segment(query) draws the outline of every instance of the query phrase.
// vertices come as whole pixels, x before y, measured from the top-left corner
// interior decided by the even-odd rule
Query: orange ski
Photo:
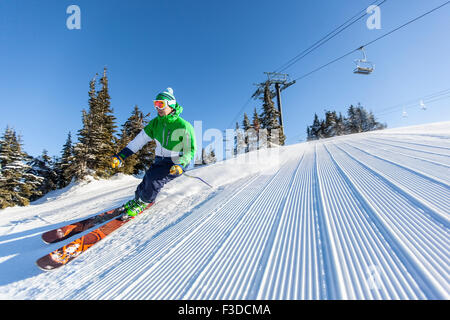
[[[123,207],[119,207],[99,214],[89,218],[55,229],[43,233],[41,237],[44,242],[49,244],[57,242],[62,241],[77,234],[87,230],[97,225],[114,218],[122,214],[123,212]]]
[[[121,220],[120,217],[111,221],[81,237],[58,249],[42,257],[36,261],[37,266],[41,269],[45,271],[53,270],[66,264],[84,252],[129,221],[135,217],[132,217],[127,220]]]

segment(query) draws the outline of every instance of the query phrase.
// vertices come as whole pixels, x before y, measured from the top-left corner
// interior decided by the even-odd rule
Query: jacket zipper
[[[164,154],[163,146],[164,148],[164,135],[166,131],[166,124],[164,124],[163,135],[161,145],[161,155],[162,157],[166,156]]]
[[[165,143],[166,147],[168,146],[168,142],[170,134],[170,130],[168,130],[166,138],[166,145]]]
[[[169,129],[166,133],[166,124],[164,124],[163,135],[163,139],[161,147],[161,154],[163,157],[165,156],[164,147],[167,147],[168,143],[168,140],[170,135],[170,131]],[[164,141],[165,139],[165,143]]]
[[[164,136],[166,132],[166,124],[164,124],[163,134],[162,141],[162,147],[164,144]]]

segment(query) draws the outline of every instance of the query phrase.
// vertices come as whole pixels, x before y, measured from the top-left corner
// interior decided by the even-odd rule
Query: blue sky
[[[22,135],[25,151],[36,157],[46,148],[51,155],[58,155],[70,130],[75,138],[81,126],[81,110],[88,107],[88,81],[107,65],[112,106],[119,125],[127,119],[135,104],[156,117],[152,102],[157,93],[168,86],[172,87],[178,101],[184,108],[183,117],[190,122],[203,120],[203,129],[214,128],[223,130],[229,127],[256,88],[253,84],[265,81],[264,71],[273,71],[374,1],[353,0],[339,1],[311,0],[271,1],[267,0],[189,1],[176,0],[166,1],[70,0],[22,1],[2,0],[0,4],[0,126],[2,133],[8,124]],[[359,102],[391,127],[450,120],[449,98],[430,103],[425,112],[414,106],[407,109],[408,117],[403,119],[399,109],[383,114],[382,110],[450,88],[450,73],[448,33],[450,29],[450,4],[366,48],[368,59],[375,63],[375,72],[369,76],[354,75],[352,71],[358,54],[347,57],[296,83],[282,93],[285,130],[288,144],[305,138],[306,125],[311,124],[315,111],[322,117],[326,108],[344,112],[348,106]],[[381,8],[381,30],[368,30],[364,18],[285,71],[294,79],[375,38],[441,4],[445,0],[388,0]],[[81,30],[70,30],[66,28],[67,6],[77,4],[81,10]],[[252,115],[254,106],[260,109],[260,101],[250,101],[243,110]]]

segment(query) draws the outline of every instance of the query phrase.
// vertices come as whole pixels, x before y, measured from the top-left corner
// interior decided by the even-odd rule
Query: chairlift
[[[403,118],[407,118],[408,116],[407,112],[406,111],[404,107],[403,109],[402,116]]]
[[[420,106],[422,110],[426,110],[427,108],[423,101],[424,100],[420,100]]]
[[[362,74],[367,75],[372,73],[374,69],[374,64],[368,61],[367,62],[366,54],[364,50],[364,47],[361,47],[357,50],[361,50],[363,54],[363,58],[354,60],[356,67],[353,72],[356,74]]]

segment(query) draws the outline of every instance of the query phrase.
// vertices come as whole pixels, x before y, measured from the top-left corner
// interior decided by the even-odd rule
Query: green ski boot
[[[125,204],[124,207],[126,211],[122,214],[121,219],[122,220],[124,221],[132,218],[141,213],[145,210],[149,208],[153,203],[147,203],[139,199],[132,199]]]

